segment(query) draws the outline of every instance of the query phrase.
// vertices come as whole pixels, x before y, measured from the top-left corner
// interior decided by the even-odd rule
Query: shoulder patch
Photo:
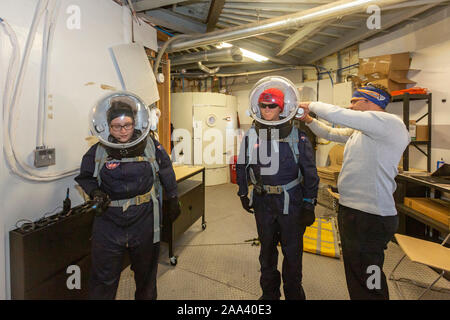
[[[120,162],[116,161],[109,161],[105,163],[106,168],[110,170],[113,170],[117,168],[120,164]]]

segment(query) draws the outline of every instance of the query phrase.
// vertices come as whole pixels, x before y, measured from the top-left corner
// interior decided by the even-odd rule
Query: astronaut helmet
[[[126,156],[130,151],[135,150],[137,145],[143,145],[150,131],[154,121],[151,110],[153,106],[147,106],[140,97],[130,92],[122,91],[117,91],[103,97],[96,103],[91,112],[90,119],[90,127],[91,133],[97,137],[100,143],[104,145],[108,150],[114,149],[119,151],[122,156]]]
[[[249,96],[250,106],[248,112],[249,116],[253,118],[257,132],[261,129],[265,129],[269,131],[274,131],[274,129],[278,129],[279,138],[284,138],[289,134],[292,129],[293,121],[294,117],[298,116],[300,98],[299,91],[291,81],[281,76],[269,76],[263,78],[256,83],[251,91]],[[278,107],[279,114],[276,119],[269,119],[268,114],[274,113],[266,108],[272,109]]]

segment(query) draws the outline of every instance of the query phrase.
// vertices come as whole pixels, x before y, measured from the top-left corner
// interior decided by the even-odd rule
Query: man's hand
[[[250,210],[254,207],[249,205],[250,201],[248,197],[246,196],[240,196],[240,198],[243,208],[248,212],[254,214],[254,211],[252,210]]]
[[[309,124],[310,123],[314,120],[313,119],[309,114],[310,110],[309,109],[310,102],[302,102],[299,104],[299,108],[303,109],[304,112],[304,116],[298,119],[304,122]]]
[[[300,108],[304,109],[306,115],[307,114],[309,113],[309,106],[311,102],[302,102],[299,104],[299,108]]]

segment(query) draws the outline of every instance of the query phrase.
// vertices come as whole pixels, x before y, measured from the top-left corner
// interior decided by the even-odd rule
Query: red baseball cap
[[[273,103],[277,104],[280,108],[282,112],[284,108],[284,94],[281,90],[274,88],[270,88],[265,90],[260,94],[258,101],[258,103],[264,102]]]

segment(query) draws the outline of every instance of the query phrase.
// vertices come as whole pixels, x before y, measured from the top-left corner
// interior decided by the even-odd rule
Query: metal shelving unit
[[[431,227],[444,237],[449,233],[450,229],[449,225],[435,219],[427,215],[405,205],[404,201],[405,197],[422,198],[432,198],[439,199],[443,193],[447,193],[450,192],[450,185],[437,184],[420,179],[411,174],[400,174],[396,176],[397,188],[394,194],[394,198],[399,215],[399,224],[398,233],[399,233],[437,242],[442,241],[434,231],[433,236],[429,236]]]
[[[405,94],[392,97],[392,102],[403,102],[403,120],[405,124],[408,131],[409,131],[410,111],[410,101],[425,100],[428,106],[428,112],[415,121],[418,122],[427,116],[428,124],[428,141],[411,141],[410,145],[414,147],[427,157],[427,171],[431,173],[431,145],[432,137],[431,139],[432,123],[432,94],[430,93],[425,95],[415,94],[411,94],[405,93]],[[403,170],[408,172],[409,168],[409,148],[406,148],[403,157]],[[427,146],[427,151],[422,150],[419,146]]]

